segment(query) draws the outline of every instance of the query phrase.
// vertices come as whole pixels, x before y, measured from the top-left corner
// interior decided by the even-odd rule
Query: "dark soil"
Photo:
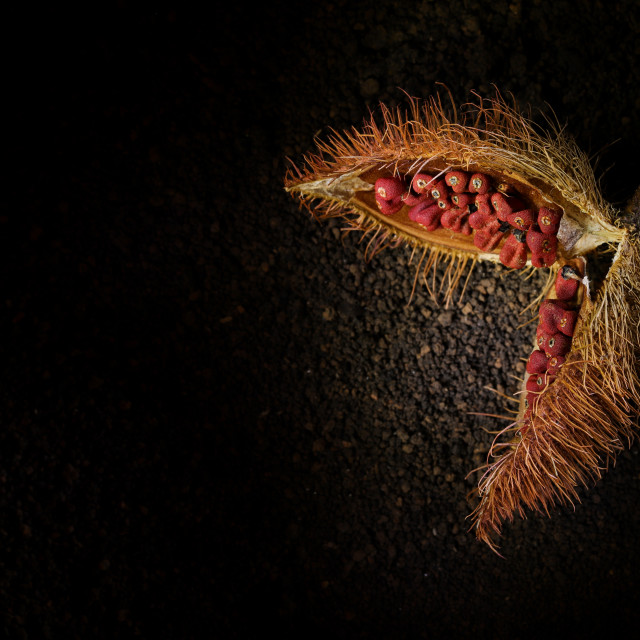
[[[477,475],[498,423],[475,413],[504,413],[504,401],[487,387],[513,394],[533,337],[520,312],[540,288],[542,274],[526,281],[491,265],[476,268],[461,306],[444,310],[419,289],[409,305],[414,272],[408,249],[386,252],[367,262],[354,235],[342,236],[340,223],[317,224],[281,189],[288,156],[299,161],[318,135],[359,124],[378,103],[404,104],[406,94],[427,98],[445,82],[458,103],[497,87],[535,109],[554,110],[583,148],[599,155],[605,197],[621,205],[640,182],[636,149],[640,144],[640,11],[635,2],[378,2],[264,3],[252,9],[231,2],[216,16],[190,14],[182,9],[135,12],[122,3],[103,15],[67,15],[59,9],[6,21],[22,45],[7,50],[4,101],[13,111],[4,121],[9,162],[1,213],[3,326],[0,443],[0,632],[11,638],[248,638],[275,634],[281,638],[583,638],[639,623],[640,462],[636,443],[594,489],[580,491],[581,504],[507,525],[499,558],[467,531]]]

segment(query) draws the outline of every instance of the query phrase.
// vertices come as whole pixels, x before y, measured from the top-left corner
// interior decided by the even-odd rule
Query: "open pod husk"
[[[406,206],[395,215],[384,215],[376,204],[374,185],[380,176],[412,176],[420,171],[440,176],[454,170],[489,175],[497,190],[512,189],[532,207],[551,207],[563,212],[557,235],[557,258],[550,269],[552,278],[562,265],[579,262],[583,266],[578,320],[566,359],[553,382],[540,393],[533,411],[522,405],[518,417],[495,441],[479,485],[480,502],[471,516],[477,536],[496,550],[495,536],[500,534],[503,521],[526,515],[527,508],[548,513],[553,505],[578,500],[577,488],[597,480],[626,442],[630,441],[640,405],[640,388],[637,371],[640,311],[640,246],[635,228],[636,210],[626,218],[602,198],[588,159],[554,121],[548,121],[548,130],[540,129],[499,95],[468,106],[460,117],[452,106],[449,116],[439,97],[421,105],[412,99],[407,112],[382,108],[382,123],[368,122],[363,130],[332,134],[327,142],[318,142],[318,153],[305,157],[302,168],[291,166],[284,185],[289,192],[298,196],[317,218],[343,216],[353,228],[363,232],[369,257],[384,247],[407,243],[421,254],[418,274],[429,288],[428,274],[442,264],[446,270],[441,299],[449,305],[460,282],[478,260],[499,261],[501,244],[490,251],[480,250],[471,240],[442,227],[431,231],[409,219]],[[604,248],[614,258],[604,266],[607,275],[590,276],[590,262],[601,262]]]

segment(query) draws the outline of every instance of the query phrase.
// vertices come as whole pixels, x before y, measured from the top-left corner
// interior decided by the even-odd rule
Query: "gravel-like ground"
[[[409,304],[415,266],[407,249],[384,252],[367,263],[355,236],[343,236],[339,221],[318,225],[283,191],[286,156],[298,161],[329,128],[356,127],[381,100],[391,105],[430,95],[446,82],[457,102],[497,87],[548,113],[548,102],[583,148],[598,155],[604,195],[622,205],[640,182],[636,149],[640,144],[640,10],[635,2],[338,2],[328,3],[265,2],[252,10],[233,2],[213,18],[165,8],[145,15],[119,3],[101,16],[66,15],[59,9],[10,21],[23,46],[6,53],[5,101],[15,112],[5,122],[13,171],[7,174],[0,223],[3,263],[0,286],[4,303],[0,429],[0,632],[11,638],[249,638],[270,633],[293,638],[583,638],[639,623],[640,462],[636,443],[594,489],[580,491],[582,504],[507,525],[499,558],[467,532],[477,474],[466,475],[483,462],[497,422],[475,413],[503,413],[505,401],[485,387],[515,393],[533,337],[519,312],[534,297],[545,276],[524,280],[492,265],[476,268],[462,304],[445,310],[419,288]]]

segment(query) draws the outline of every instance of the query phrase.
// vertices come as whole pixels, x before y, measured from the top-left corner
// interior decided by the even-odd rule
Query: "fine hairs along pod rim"
[[[285,189],[300,199],[316,218],[342,217],[363,234],[368,258],[387,246],[410,245],[419,256],[418,278],[447,306],[461,299],[473,266],[481,259],[497,262],[519,273],[541,268],[548,270],[548,281],[540,295],[536,334],[519,399],[519,414],[494,440],[478,486],[479,502],[470,517],[477,536],[496,550],[503,522],[525,514],[527,508],[547,513],[557,503],[572,503],[578,499],[577,486],[595,482],[627,442],[631,442],[640,405],[640,383],[636,369],[639,346],[640,296],[640,188],[624,212],[617,210],[603,199],[587,157],[553,120],[542,130],[498,94],[493,99],[478,99],[459,116],[453,104],[447,109],[438,96],[422,103],[410,98],[408,111],[381,108],[382,124],[372,118],[361,131],[334,132],[327,141],[317,143],[318,153],[307,155],[299,168],[292,163],[285,180]],[[439,291],[428,276],[442,265],[445,271]]]

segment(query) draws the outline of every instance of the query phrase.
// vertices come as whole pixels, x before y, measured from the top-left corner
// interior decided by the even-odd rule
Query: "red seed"
[[[493,215],[494,212],[490,203],[490,195],[487,193],[483,194],[477,194],[475,197],[475,204],[479,213],[486,215]]]
[[[474,236],[474,245],[484,251],[491,251],[496,248],[502,239],[506,230],[501,227],[501,223],[495,217],[486,223],[481,229],[477,230]],[[469,216],[469,224],[471,220],[471,216]]]
[[[539,349],[544,350],[548,336],[544,331],[542,327],[538,325],[536,332],[536,345]]]
[[[548,356],[541,350],[534,350],[531,354],[527,363],[526,368],[527,373],[534,374],[538,374],[545,373],[547,370],[549,362]]]
[[[456,209],[449,209],[443,213],[440,221],[443,227],[448,229],[453,230],[453,226],[455,225],[457,215],[456,214]]]
[[[539,394],[531,392],[528,392],[526,398],[526,404],[528,412],[533,412],[535,409],[539,399]],[[526,411],[524,415],[527,415]]]
[[[484,174],[480,173],[476,173],[471,176],[468,186],[468,191],[472,193],[476,193],[483,194],[487,193],[490,187],[490,180],[488,176]]]
[[[549,209],[545,207],[540,207],[538,214],[538,225],[541,231],[546,234],[554,235],[557,233],[563,213],[562,211],[557,211]]]
[[[515,211],[521,210],[525,208],[524,204],[517,198],[508,196],[498,192],[491,195],[491,203],[498,217],[502,221],[506,221],[508,215]]]
[[[423,173],[417,173],[412,180],[411,184],[411,188],[416,192],[420,194],[425,194],[429,192],[433,185],[433,176]]]
[[[517,230],[510,234],[502,248],[499,259],[504,266],[515,269],[520,269],[524,267],[527,261],[527,248],[522,236],[523,232]]]
[[[444,180],[439,180],[431,185],[430,190],[431,196],[437,200],[449,198],[449,191]]]
[[[550,300],[546,300],[541,304],[540,311],[540,324],[547,333],[554,333],[559,331],[568,336],[572,336],[575,329],[575,325],[578,317],[578,312],[574,310],[566,309],[566,304],[561,301]]]
[[[451,195],[451,199],[454,204],[459,207],[462,208],[474,202],[474,197],[470,194],[466,193],[462,193],[458,194],[455,193]]]
[[[512,226],[521,230],[527,230],[535,223],[535,214],[533,210],[529,209],[522,209],[524,210],[515,211],[506,215],[506,221]]]
[[[376,196],[376,202],[381,212],[385,215],[392,215],[398,212],[402,207],[403,203],[400,197],[396,198],[392,200],[387,200],[380,198]]]
[[[504,194],[508,196],[512,196],[517,195],[517,191],[513,186],[509,184],[504,182],[497,183],[497,185],[495,190]]]
[[[489,216],[491,215],[484,214],[479,211],[475,211],[474,213],[470,214],[469,218],[469,222],[470,226],[474,229],[481,229],[491,222],[491,220],[495,220],[495,217]]]
[[[460,171],[450,171],[445,176],[445,181],[447,185],[452,189],[454,193],[461,193],[465,191],[469,180],[469,176],[466,172]]]
[[[562,333],[558,332],[548,337],[544,349],[547,354],[554,356],[564,356],[570,351],[571,343],[571,338]]]
[[[547,345],[548,339],[554,335],[551,333],[549,333],[539,324],[536,331],[536,344],[540,350],[542,350],[547,354]]]
[[[442,212],[436,204],[422,203],[410,208],[408,212],[408,218],[424,227],[429,231],[433,231],[440,227],[440,219]]]
[[[455,232],[461,232],[465,216],[469,213],[466,209],[453,208],[444,212],[440,221],[443,227],[447,228]]]
[[[499,231],[492,234],[488,226],[474,232],[474,245],[484,251],[491,251],[497,247],[505,233]]]
[[[531,262],[534,267],[539,268],[546,268],[551,267],[554,263],[556,258],[556,254],[555,253],[551,254],[531,254]]]
[[[416,192],[411,188],[401,196],[403,203],[410,207],[414,206],[422,202],[428,201],[432,204],[433,200],[428,194],[420,194]]]
[[[446,198],[441,198],[437,200],[437,204],[439,208],[443,211],[453,208],[453,205],[449,198],[444,197]]]
[[[376,181],[374,186],[376,199],[381,198],[380,199],[388,201],[393,200],[402,196],[405,190],[404,182],[399,178],[380,178]]]
[[[532,264],[538,268],[551,266],[555,262],[557,254],[557,238],[534,230],[530,229],[527,234],[526,242],[532,253]]]
[[[562,365],[566,360],[566,358],[562,356],[551,356],[548,361],[548,367],[547,371],[548,375],[557,375]]]
[[[484,228],[490,233],[499,233],[503,234],[510,229],[506,223],[500,222],[495,216],[490,216]]]
[[[575,327],[577,322],[578,316],[578,311],[574,310],[565,310],[558,322],[558,329],[564,334],[570,337],[572,337],[575,331]]]
[[[575,297],[576,294],[581,281],[579,276],[574,269],[567,265],[565,265],[560,270],[556,278],[555,285],[556,296],[560,300],[570,300]]]
[[[553,381],[547,374],[542,373],[530,375],[527,381],[526,386],[527,391],[532,392],[536,392],[540,393]]]

